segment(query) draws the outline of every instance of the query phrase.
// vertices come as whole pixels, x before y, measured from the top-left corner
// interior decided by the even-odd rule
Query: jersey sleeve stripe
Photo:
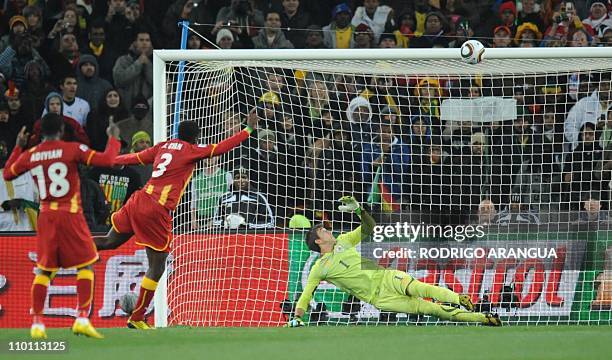
[[[214,155],[214,150],[216,149],[217,145],[218,144],[211,144],[212,148],[209,156],[211,159]]]
[[[10,170],[13,175],[14,176],[18,176],[17,172],[15,171],[15,167],[16,163],[13,163],[10,168]]]
[[[88,156],[86,163],[87,166],[90,166],[91,162],[92,159],[96,152],[95,150],[92,150]]]
[[[145,164],[140,157],[139,153],[134,154],[136,155],[136,157],[141,164],[141,165],[145,165]]]

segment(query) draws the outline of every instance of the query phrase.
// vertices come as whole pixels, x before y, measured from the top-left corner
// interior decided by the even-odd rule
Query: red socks
[[[142,281],[137,302],[136,303],[136,307],[130,316],[130,320],[137,321],[143,321],[146,310],[150,303],[153,298],[158,283],[155,281],[150,279],[145,276]]]

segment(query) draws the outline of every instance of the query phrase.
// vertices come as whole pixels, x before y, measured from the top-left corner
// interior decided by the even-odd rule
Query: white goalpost
[[[258,129],[238,148],[218,158],[200,161],[174,215],[173,240],[167,271],[160,280],[154,301],[156,326],[282,326],[305,285],[308,273],[318,254],[309,251],[303,241],[308,229],[318,223],[333,227],[335,234],[357,228],[360,219],[338,212],[336,199],[342,195],[353,195],[370,210],[380,225],[411,224],[414,233],[388,232],[381,240],[365,240],[359,248],[363,256],[383,266],[408,272],[417,279],[470,295],[482,311],[494,311],[511,324],[610,324],[612,320],[612,237],[608,217],[612,203],[612,48],[544,48],[486,49],[483,62],[473,65],[462,62],[459,49],[241,50],[154,50],[154,143],[171,139],[177,122],[194,119],[202,128],[200,144],[216,143],[245,127],[246,116],[254,110],[260,118]],[[328,283],[319,284],[309,308],[309,325],[369,324],[440,324],[439,320],[425,316],[381,312]]]

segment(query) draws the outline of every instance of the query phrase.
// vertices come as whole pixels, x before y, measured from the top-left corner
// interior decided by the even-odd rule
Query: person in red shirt
[[[145,312],[153,297],[159,280],[164,273],[171,240],[172,219],[171,214],[178,204],[183,193],[191,178],[196,163],[200,160],[224,154],[243,142],[257,126],[258,118],[255,111],[251,111],[247,119],[248,126],[240,132],[216,144],[206,145],[196,145],[201,130],[195,121],[184,121],[179,124],[178,138],[163,142],[141,152],[119,156],[116,161],[117,165],[154,164],[151,178],[142,189],[134,193],[123,207],[111,216],[112,228],[106,236],[98,237],[94,239],[99,250],[115,249],[135,235],[136,244],[145,246],[148,260],[148,269],[141,283],[136,307],[132,312],[127,322],[128,327],[145,330],[152,329],[145,321]]]
[[[47,335],[42,319],[45,301],[49,284],[60,268],[77,268],[77,279],[78,315],[72,328],[73,333],[80,334],[95,338],[103,338],[90,323],[89,316],[93,290],[94,275],[91,265],[98,260],[97,251],[83,214],[81,205],[80,182],[77,166],[81,164],[106,167],[113,166],[120,149],[119,130],[113,123],[107,128],[109,139],[104,153],[98,153],[83,144],[61,141],[64,129],[64,121],[61,115],[54,113],[48,113],[41,119],[42,143],[25,151],[29,137],[24,126],[17,137],[17,144],[7,162],[3,174],[5,180],[11,180],[30,170],[37,184],[41,200],[40,213],[38,220],[37,263],[37,272],[32,285],[32,306],[33,322],[30,335],[34,339],[46,339]]]

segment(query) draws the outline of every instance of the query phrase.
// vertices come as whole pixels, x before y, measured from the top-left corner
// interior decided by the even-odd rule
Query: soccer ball
[[[484,45],[480,42],[476,40],[469,40],[462,44],[461,49],[461,56],[464,62],[471,64],[476,64],[482,62],[482,57],[485,51]]]
[[[126,314],[130,315],[133,311],[135,308],[138,296],[133,292],[128,292],[121,296],[119,303],[121,310],[123,310]]]

